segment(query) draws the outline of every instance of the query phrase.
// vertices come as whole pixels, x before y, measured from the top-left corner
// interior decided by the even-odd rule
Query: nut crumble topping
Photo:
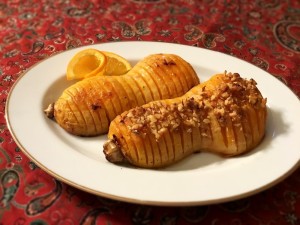
[[[216,86],[213,90],[208,90],[204,85],[197,95],[190,96],[182,99],[181,102],[174,102],[170,104],[167,104],[163,101],[158,101],[152,102],[145,106],[137,107],[122,115],[121,121],[124,121],[130,130],[135,133],[141,135],[153,134],[157,140],[167,131],[172,131],[176,130],[182,125],[188,132],[192,132],[192,128],[203,126],[209,126],[211,121],[210,114],[215,115],[221,127],[226,125],[226,120],[230,118],[234,125],[235,126],[240,126],[243,116],[243,107],[247,107],[249,105],[254,108],[261,107],[265,107],[266,99],[263,99],[256,86],[256,82],[252,79],[248,80],[241,78],[239,74],[235,73],[225,73],[225,75],[222,82]],[[206,131],[200,134],[205,137],[209,135]]]

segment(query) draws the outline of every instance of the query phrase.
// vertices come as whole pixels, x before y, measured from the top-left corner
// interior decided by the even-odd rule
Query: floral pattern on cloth
[[[4,111],[7,96],[13,84],[19,76],[32,66],[54,54],[76,47],[98,43],[125,41],[153,41],[178,43],[225,53],[249,62],[265,70],[282,81],[300,98],[300,1],[258,0],[253,1],[243,0],[127,0],[123,1],[103,0],[59,0],[55,1],[49,0],[5,0],[0,3],[0,141],[0,225],[18,224],[43,225],[53,224],[68,225],[79,224],[83,225],[98,224],[158,224],[162,225],[181,224],[284,224],[295,225],[300,223],[300,169],[296,170],[292,175],[272,188],[250,197],[222,204],[190,207],[164,207],[133,204],[111,200],[80,191],[55,179],[39,168],[22,153],[13,140],[6,125]]]

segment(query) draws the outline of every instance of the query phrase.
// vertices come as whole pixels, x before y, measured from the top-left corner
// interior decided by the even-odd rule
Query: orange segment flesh
[[[115,54],[115,53],[103,51],[103,54],[106,56],[107,60],[106,67],[105,65],[104,75],[121,75],[127,73],[132,67],[130,63],[124,58],[119,55]]]
[[[67,67],[67,79],[70,80],[78,79],[82,79],[93,76],[100,73],[104,70],[107,60],[105,55],[102,52],[95,49],[87,49],[79,52],[73,56]]]

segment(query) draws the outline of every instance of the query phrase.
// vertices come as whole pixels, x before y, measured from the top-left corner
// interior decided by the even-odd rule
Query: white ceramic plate
[[[66,51],[51,57],[34,66],[16,81],[8,97],[6,111],[6,116],[9,128],[16,142],[29,158],[47,172],[62,181],[85,191],[110,198],[130,202],[157,205],[198,205],[223,202],[251,195],[272,186],[285,178],[297,168],[300,157],[300,106],[299,101],[295,94],[281,82],[266,72],[248,63],[224,54],[204,49],[175,44],[152,42],[116,42],[83,47]],[[48,104],[55,101],[65,87],[71,84],[65,80],[65,73],[67,64],[73,55],[82,49],[90,47],[114,52],[123,56],[133,63],[152,53],[176,53],[192,64],[202,81],[206,80],[212,75],[226,70],[230,72],[239,72],[244,78],[255,78],[262,93],[268,100],[268,107],[269,115],[266,135],[262,143],[255,149],[248,154],[238,157],[225,159],[218,156],[206,153],[202,153],[191,156],[175,165],[159,170],[140,169],[115,165],[106,161],[102,152],[102,146],[105,140],[105,135],[93,138],[85,138],[72,136],[63,130],[54,122],[45,117],[43,110]]]

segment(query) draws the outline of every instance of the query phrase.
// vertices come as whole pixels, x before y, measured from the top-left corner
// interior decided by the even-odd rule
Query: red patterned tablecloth
[[[281,80],[300,97],[300,2],[296,0],[156,0],[126,0],[122,1],[104,0],[25,0],[1,0],[0,5],[0,173],[0,224],[36,225],[53,224],[65,225],[80,224],[84,225],[95,224],[165,224],[287,224],[291,225],[300,224],[300,173],[299,169],[282,182],[267,190],[247,198],[222,204],[190,207],[166,207],[139,205],[111,200],[89,194],[58,181],[39,168],[22,153],[13,140],[7,128],[4,112],[7,95],[15,80],[31,66],[55,53],[80,46],[98,43],[134,40],[143,41],[157,41],[177,43],[205,48],[235,56],[262,68]]]

